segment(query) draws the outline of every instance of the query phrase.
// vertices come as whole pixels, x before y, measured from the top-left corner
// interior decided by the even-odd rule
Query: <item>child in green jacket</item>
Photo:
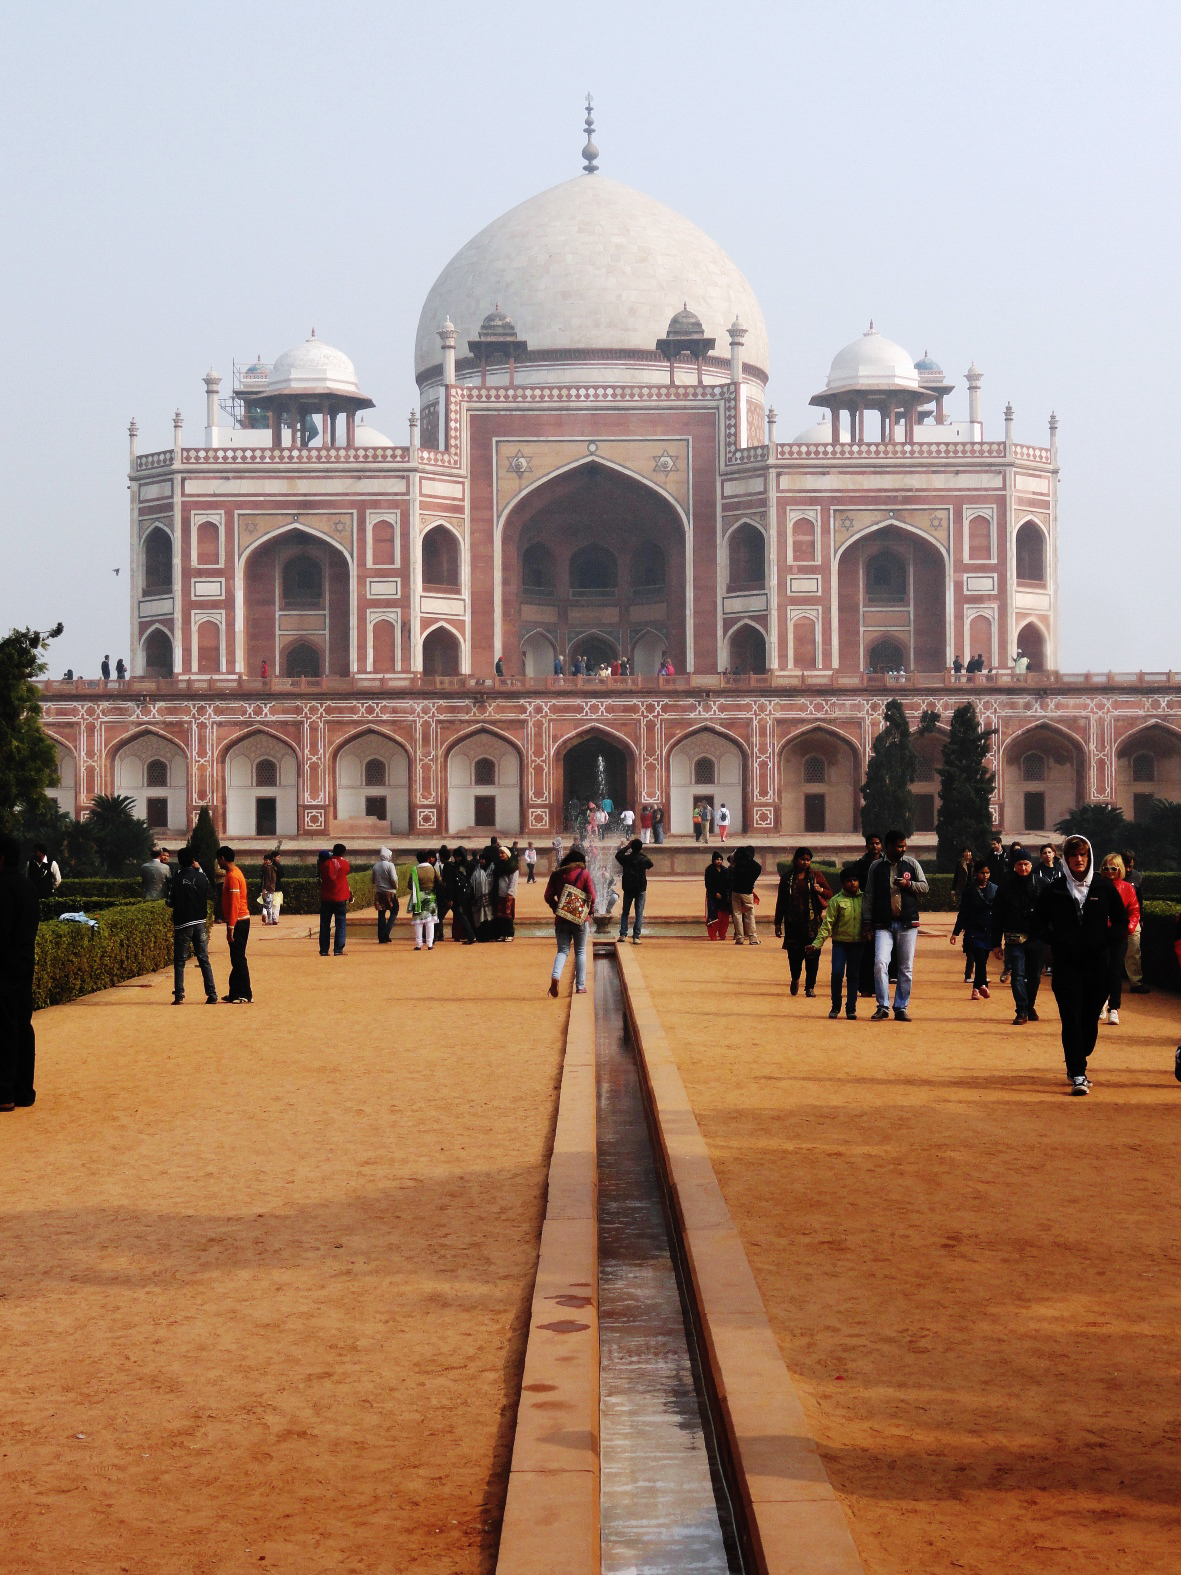
[[[854,1021],[857,1016],[857,992],[862,951],[864,943],[862,936],[862,900],[857,865],[848,865],[841,872],[842,891],[830,900],[819,929],[809,950],[818,953],[830,935],[833,943],[831,985],[832,1008],[828,1014],[830,1019],[839,1018],[843,980],[847,981],[846,1018]]]

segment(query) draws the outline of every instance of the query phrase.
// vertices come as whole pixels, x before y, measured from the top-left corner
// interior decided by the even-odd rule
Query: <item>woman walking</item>
[[[590,917],[596,898],[594,883],[587,868],[582,848],[575,844],[550,876],[544,894],[544,900],[554,913],[556,951],[548,993],[556,998],[561,977],[572,943],[575,951],[576,993],[586,993],[586,948]]]
[[[776,937],[783,937],[783,947],[788,953],[790,972],[790,995],[798,995],[801,970],[804,970],[806,997],[814,997],[820,951],[810,951],[833,892],[824,876],[811,869],[813,854],[809,848],[801,847],[795,851],[791,865],[780,877],[774,921]]]
[[[1101,874],[1114,888],[1119,895],[1127,914],[1127,934],[1112,949],[1108,997],[1100,1019],[1114,1026],[1119,1026],[1119,1011],[1121,1007],[1125,962],[1131,935],[1138,930],[1140,923],[1140,910],[1138,896],[1133,884],[1126,879],[1126,867],[1121,856],[1112,852],[1103,858]]]
[[[972,847],[968,846],[962,849],[959,861],[954,872],[952,882],[952,894],[958,904],[966,888],[972,884],[975,859]],[[968,982],[973,977],[973,964],[967,950],[967,940],[965,935],[963,947],[965,961],[964,974],[964,981]]]
[[[1112,881],[1096,879],[1091,844],[1080,835],[1068,836],[1063,847],[1064,863],[1063,878],[1042,888],[1034,910],[1032,929],[1038,940],[1053,949],[1052,987],[1060,1014],[1066,1070],[1075,1095],[1088,1095],[1091,1086],[1087,1074],[1087,1063],[1097,1041],[1100,1011],[1109,988],[1113,953],[1127,937],[1127,910]]]
[[[992,946],[993,908],[999,888],[990,878],[990,868],[987,862],[977,861],[973,868],[973,882],[964,888],[950,941],[953,946],[958,936],[963,933],[965,953],[974,970],[972,1000],[988,999],[990,995],[987,977],[987,961]]]

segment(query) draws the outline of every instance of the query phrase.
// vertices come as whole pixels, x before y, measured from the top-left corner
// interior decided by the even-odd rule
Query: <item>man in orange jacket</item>
[[[228,992],[222,999],[231,1004],[246,1004],[252,1002],[252,990],[246,955],[250,925],[246,879],[236,864],[234,850],[226,845],[218,850],[218,863],[224,873],[222,892],[222,918],[226,926],[231,964]]]

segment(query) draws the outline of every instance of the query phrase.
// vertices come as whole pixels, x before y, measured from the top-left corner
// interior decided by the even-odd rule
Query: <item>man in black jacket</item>
[[[641,944],[643,915],[646,901],[647,871],[653,867],[653,862],[644,852],[641,838],[634,838],[616,853],[615,860],[621,866],[623,897],[619,935],[619,940],[626,940],[629,910],[634,906],[634,919],[632,935],[633,944]]]
[[[706,904],[707,932],[710,940],[726,941],[729,927],[731,910],[731,871],[726,867],[721,851],[715,851],[704,873]]]
[[[1108,994],[1113,954],[1127,934],[1128,914],[1113,882],[1096,876],[1091,845],[1085,837],[1074,835],[1065,839],[1063,878],[1044,887],[1035,904],[1031,931],[1053,951],[1052,988],[1059,1008],[1066,1070],[1075,1095],[1087,1095],[1091,1086],[1087,1076],[1087,1061],[1096,1044],[1100,1011]]]
[[[184,1002],[184,971],[190,947],[198,962],[204,984],[207,1004],[217,1004],[218,997],[207,949],[207,925],[210,888],[207,878],[197,862],[191,848],[185,846],[177,855],[177,870],[170,876],[164,892],[164,901],[172,908],[174,939],[174,1006]]]
[[[20,847],[15,837],[0,835],[0,1113],[34,1104],[35,1034],[32,1026],[35,943],[39,920],[39,901],[34,886],[20,868]]]
[[[735,929],[735,944],[742,945],[744,936],[750,945],[760,945],[754,912],[755,904],[754,888],[762,871],[762,865],[755,859],[753,847],[740,847],[734,854],[730,873],[731,893],[731,906]]]
[[[1015,1007],[1014,1025],[1021,1026],[1038,1019],[1036,1003],[1046,948],[1033,932],[1033,917],[1038,898],[1045,884],[1034,872],[1032,857],[1026,849],[1019,848],[1013,860],[1011,876],[997,894],[992,910],[992,944],[997,959],[1003,958],[1004,967],[1009,976]]]
[[[867,941],[872,936],[877,1007],[871,1021],[884,1021],[890,1016],[889,965],[892,957],[898,971],[893,1006],[895,1021],[911,1022],[908,1010],[913,974],[913,962],[919,927],[918,894],[928,892],[928,884],[919,862],[906,854],[907,839],[900,831],[892,830],[886,833],[884,855],[870,866],[862,903],[863,932]]]

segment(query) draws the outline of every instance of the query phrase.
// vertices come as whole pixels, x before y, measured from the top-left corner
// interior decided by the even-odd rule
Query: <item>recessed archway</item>
[[[839,609],[839,670],[846,673],[864,672],[871,666],[870,651],[880,640],[891,639],[902,649],[903,659],[897,665],[917,673],[943,673],[947,663],[947,560],[939,544],[902,523],[890,520],[854,538],[840,550],[837,565],[837,605]]]
[[[690,835],[693,830],[693,806],[708,802],[714,813],[715,824],[718,810],[724,803],[730,814],[730,836],[739,836],[744,828],[745,775],[743,752],[732,739],[709,728],[694,732],[676,744],[669,754],[669,788],[668,821],[671,835]]]
[[[118,746],[113,761],[114,793],[129,796],[133,802],[133,813],[146,821],[155,835],[183,835],[187,826],[187,755],[179,744],[159,734],[148,732],[139,734]]]
[[[1151,724],[1136,731],[1121,741],[1116,751],[1116,800],[1126,819],[1136,822],[1146,821],[1156,798],[1181,803],[1181,733],[1160,724]]]
[[[685,527],[677,507],[661,490],[606,463],[590,460],[548,478],[524,493],[505,515],[501,537],[501,608],[502,648],[505,655],[522,650],[522,623],[544,623],[571,666],[579,642],[600,634],[612,647],[611,661],[630,648],[648,626],[664,627],[663,646],[678,669],[684,671],[686,651],[686,588]]]
[[[578,739],[565,749],[561,758],[562,799],[565,824],[570,827],[576,814],[582,811],[590,800],[600,803],[605,799],[610,799],[616,813],[624,807],[632,807],[629,785],[631,761],[621,745],[605,735],[595,733]]]
[[[338,820],[344,822],[365,822],[383,832],[408,835],[410,828],[409,805],[409,754],[401,743],[375,732],[366,732],[349,740],[337,753],[335,767]]]
[[[456,836],[503,834],[516,835],[522,827],[520,756],[515,746],[505,738],[489,730],[481,729],[467,735],[453,746],[447,758],[447,826],[449,835]]]
[[[265,662],[270,673],[291,677],[348,676],[352,669],[351,561],[343,549],[325,536],[294,526],[268,536],[248,551],[241,570],[244,609],[242,629],[246,653],[246,671],[256,676]]]
[[[458,677],[462,671],[462,650],[458,636],[452,629],[444,625],[438,625],[427,634],[422,643],[422,671],[424,675],[436,677]]]
[[[767,643],[764,631],[749,623],[743,623],[733,630],[727,643],[727,668],[734,675],[765,674],[767,670]]]
[[[1017,650],[1029,660],[1029,670],[1033,672],[1041,672],[1046,670],[1046,638],[1044,632],[1038,624],[1031,621],[1023,625],[1017,633]]]
[[[1001,775],[1006,833],[1053,833],[1057,823],[1086,800],[1086,758],[1081,742],[1053,726],[1040,724],[1026,729],[1005,744],[1002,756]]]
[[[173,642],[169,634],[162,628],[156,627],[149,631],[142,644],[142,665],[144,677],[169,679],[173,676],[174,666]]]
[[[783,746],[780,759],[781,803],[781,831],[791,837],[832,833],[850,834],[859,831],[858,807],[861,772],[859,752],[851,741],[825,728],[813,728],[796,735]]]
[[[257,836],[295,836],[298,828],[298,761],[294,748],[276,736],[265,732],[257,732],[235,742],[225,755],[226,805],[226,833],[229,838]]]

